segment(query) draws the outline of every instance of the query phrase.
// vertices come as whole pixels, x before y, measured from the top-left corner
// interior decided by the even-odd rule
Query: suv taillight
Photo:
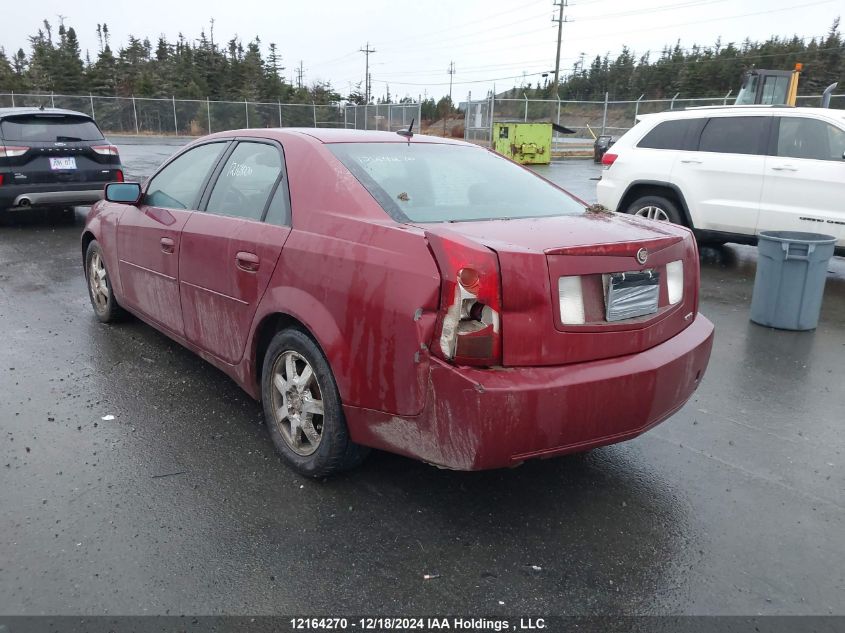
[[[100,146],[92,146],[91,149],[97,153],[101,155],[105,155],[118,156],[118,147],[111,145],[102,145]]]
[[[440,306],[432,349],[437,356],[458,364],[478,366],[489,366],[501,364],[501,299],[500,276],[497,256],[490,250],[456,236],[445,238],[429,233],[425,233],[441,274],[441,291]]]
[[[29,147],[19,146],[10,146],[0,145],[0,157],[18,157],[24,155],[29,149]]]
[[[602,157],[601,163],[605,168],[609,168],[616,160],[618,157],[618,155],[613,153],[605,153]]]

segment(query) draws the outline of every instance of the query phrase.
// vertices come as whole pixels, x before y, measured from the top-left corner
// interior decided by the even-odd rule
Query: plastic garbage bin
[[[825,234],[784,231],[767,231],[760,233],[758,243],[758,260],[751,307],[751,320],[761,325],[788,330],[809,330],[817,327],[829,260],[833,255],[836,238]]]

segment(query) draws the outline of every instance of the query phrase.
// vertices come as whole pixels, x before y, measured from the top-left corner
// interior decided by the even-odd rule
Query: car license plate
[[[66,157],[56,158],[53,157],[49,158],[50,166],[52,170],[75,170],[77,167],[75,157]]]
[[[638,272],[618,273],[609,275],[606,284],[606,318],[607,322],[629,319],[656,313],[658,309],[659,287],[659,272],[652,270]]]

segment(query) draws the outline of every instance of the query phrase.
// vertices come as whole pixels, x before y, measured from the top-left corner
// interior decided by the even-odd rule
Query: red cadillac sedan
[[[265,129],[224,132],[201,138],[175,155],[144,183],[111,183],[89,214],[81,241],[89,294],[97,319],[108,323],[130,312],[221,369],[262,404],[272,439],[285,461],[305,476],[324,476],[359,464],[370,447],[395,452],[447,468],[471,470],[513,466],[530,459],[586,450],[633,438],[676,412],[694,392],[708,364],[714,326],[698,312],[699,267],[693,235],[683,227],[587,209],[584,203],[538,175],[494,153],[468,143],[404,133],[306,129]]]

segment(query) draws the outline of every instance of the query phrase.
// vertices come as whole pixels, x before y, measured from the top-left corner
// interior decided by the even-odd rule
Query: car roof
[[[419,134],[415,134],[409,139],[395,132],[368,130],[360,130],[329,128],[286,128],[254,128],[238,130],[231,130],[212,134],[207,138],[216,137],[257,136],[281,140],[288,136],[308,137],[322,144],[347,143],[430,143],[477,147],[476,145],[455,139]]]
[[[637,119],[645,121],[668,120],[717,116],[746,116],[750,114],[773,115],[793,115],[808,114],[812,116],[818,116],[830,119],[838,119],[845,118],[845,110],[815,107],[802,107],[762,105],[742,105],[737,106],[695,107],[682,110],[672,110],[664,112],[644,114],[639,115]]]
[[[44,114],[67,115],[80,116],[91,120],[91,116],[81,112],[57,108],[24,107],[6,107],[0,109],[0,119],[12,116],[31,114]]]

